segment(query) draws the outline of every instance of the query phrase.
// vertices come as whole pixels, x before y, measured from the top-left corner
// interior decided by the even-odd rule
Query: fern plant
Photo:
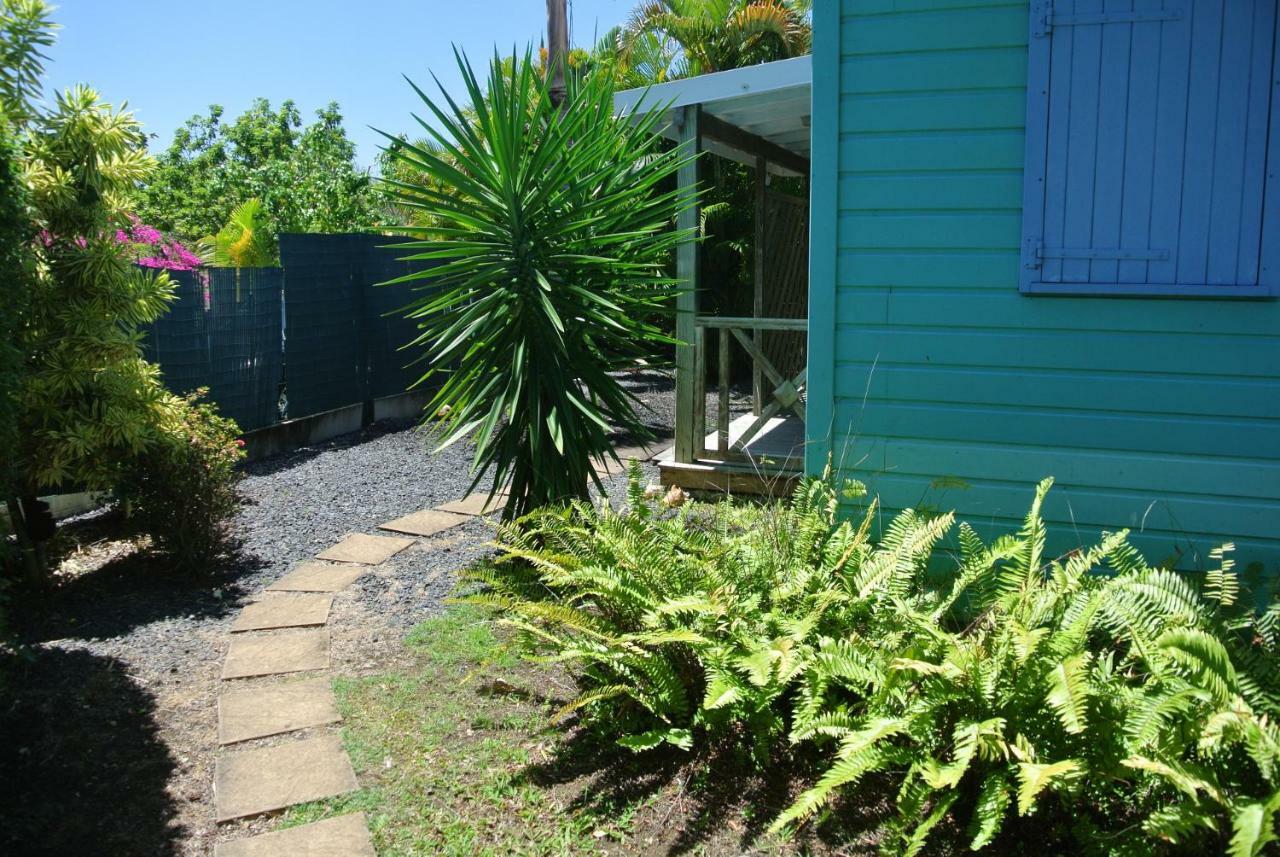
[[[501,610],[506,622],[523,630],[542,656],[576,664],[582,693],[559,713],[578,712],[619,729],[620,744],[640,751],[666,743],[689,749],[698,733],[714,740],[735,730],[749,735],[758,759],[788,730],[787,713],[798,698],[800,679],[817,650],[817,639],[844,625],[853,599],[835,583],[845,567],[868,551],[869,512],[860,527],[834,523],[836,499],[827,483],[815,480],[801,487],[789,505],[743,507],[690,503],[669,512],[654,508],[642,497],[639,472],[633,463],[627,509],[579,502],[541,510],[500,528],[501,558],[493,565],[471,571],[470,578],[485,588],[463,600]]]
[[[905,510],[873,537],[874,501],[857,520],[838,520],[836,494],[826,478],[806,481],[787,503],[744,506],[692,502],[666,511],[646,501],[633,465],[625,508],[581,503],[541,510],[500,528],[501,558],[470,575],[482,587],[462,600],[492,607],[522,633],[534,656],[573,665],[581,691],[559,714],[576,713],[635,750],[735,738],[764,766],[788,750],[781,738],[828,753],[832,763],[773,825],[786,829],[822,811],[873,773],[898,786],[897,811],[883,839],[886,854],[919,854],[944,820],[965,830],[965,844],[976,851],[1019,834],[1013,820],[1031,818],[1036,836],[1085,853],[1114,854],[1226,851],[1238,856],[1258,854],[1274,838],[1277,795],[1280,604],[1258,615],[1245,607],[1227,546],[1202,582],[1147,565],[1122,532],[1104,534],[1099,544],[1051,560],[1040,510],[1052,480],[1039,484],[1021,530],[988,542],[952,516]],[[954,553],[955,568],[944,578],[930,575],[945,553]]]
[[[1277,684],[1273,610],[1257,621],[1231,611],[1238,585],[1228,559],[1206,577],[1204,597],[1180,574],[1148,567],[1123,532],[1105,535],[1099,545],[1051,562],[1044,558],[1045,526],[1039,511],[1052,480],[1040,484],[1022,530],[986,546],[969,526],[961,524],[959,562],[950,586],[933,591],[908,569],[888,571],[878,584],[886,592],[879,609],[900,633],[876,638],[854,628],[846,638],[826,644],[806,680],[816,689],[857,678],[857,697],[830,697],[793,731],[793,740],[836,741],[834,765],[775,822],[776,830],[815,813],[837,793],[875,771],[901,771],[897,816],[885,851],[914,855],[943,818],[963,814],[971,849],[980,850],[995,840],[1011,816],[1059,810],[1049,823],[1072,828],[1079,848],[1099,853],[1150,853],[1162,842],[1192,849],[1229,844],[1233,854],[1255,854],[1272,835],[1276,802],[1274,713]]]

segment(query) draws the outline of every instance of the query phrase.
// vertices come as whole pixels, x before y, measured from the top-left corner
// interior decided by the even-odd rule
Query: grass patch
[[[445,855],[706,854],[783,853],[793,848],[757,832],[770,813],[754,819],[751,800],[741,783],[717,777],[714,765],[678,752],[635,755],[583,732],[548,722],[550,713],[573,694],[571,682],[558,666],[529,663],[504,649],[496,625],[478,608],[458,606],[414,628],[404,642],[414,657],[411,666],[374,677],[335,680],[344,741],[363,788],[353,794],[290,808],[280,826],[288,827],[350,812],[365,811],[379,855]]]
[[[365,678],[336,680],[335,689],[344,720],[343,737],[363,788],[351,795],[292,808],[283,821],[288,827],[348,812],[365,811],[379,854],[599,854],[603,840],[615,841],[628,837],[635,807],[610,807],[608,815],[589,810],[573,811],[571,789],[543,787],[531,781],[525,769],[545,759],[551,735],[546,729],[551,703],[542,694],[549,689],[552,670],[523,662],[502,648],[491,622],[475,608],[455,608],[414,628],[405,641],[416,657],[416,669]]]

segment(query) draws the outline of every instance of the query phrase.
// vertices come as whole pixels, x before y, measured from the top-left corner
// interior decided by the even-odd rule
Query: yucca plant
[[[402,227],[418,239],[400,246],[406,258],[436,265],[395,282],[419,281],[423,288],[407,311],[422,331],[414,343],[429,366],[421,384],[440,374],[445,380],[425,413],[443,415],[442,445],[474,436],[476,482],[491,468],[496,486],[509,486],[506,514],[514,517],[547,503],[585,497],[596,464],[612,455],[609,434],[615,428],[643,438],[649,434],[614,372],[655,363],[674,339],[652,319],[670,308],[677,283],[668,275],[672,251],[692,234],[673,228],[677,214],[695,200],[674,186],[674,175],[694,154],[658,144],[659,111],[614,118],[612,86],[603,74],[572,81],[562,107],[554,107],[529,53],[508,65],[495,55],[484,86],[463,56],[457,58],[466,94],[461,104],[442,90],[436,100],[414,87],[435,122],[418,121],[436,149],[391,137],[387,155],[432,182],[383,181],[400,206],[423,211],[427,225]]]

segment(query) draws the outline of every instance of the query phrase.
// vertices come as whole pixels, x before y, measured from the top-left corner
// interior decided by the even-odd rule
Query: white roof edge
[[[740,97],[812,85],[812,56],[798,57],[750,66],[618,92],[614,95],[614,109],[617,114],[631,113],[641,102],[648,108],[664,107],[671,109],[697,104],[708,104],[727,101]]]

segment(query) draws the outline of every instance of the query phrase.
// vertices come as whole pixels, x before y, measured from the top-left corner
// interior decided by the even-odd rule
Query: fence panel
[[[363,279],[368,285],[365,291],[364,319],[368,349],[369,380],[372,396],[376,398],[398,394],[405,391],[424,374],[426,367],[422,362],[422,349],[405,349],[418,336],[417,323],[404,317],[403,309],[425,288],[429,288],[425,281],[391,285],[377,285],[424,268],[426,263],[400,261],[409,251],[396,249],[394,244],[398,239],[381,236],[357,236],[365,240]]]
[[[415,338],[416,325],[398,312],[415,296],[411,285],[377,286],[422,266],[397,260],[404,253],[388,246],[399,239],[367,234],[332,235],[288,234],[280,236],[281,261],[286,271],[287,336],[285,373],[291,416],[308,414],[404,392],[422,373],[420,367],[407,365],[418,355],[401,349]]]
[[[401,350],[416,336],[416,324],[403,318],[402,308],[413,299],[417,285],[376,286],[415,270],[415,264],[398,260],[404,252],[388,246],[398,239],[366,234],[280,235],[281,268],[210,268],[192,272],[171,272],[178,295],[169,312],[148,329],[145,344],[147,358],[159,364],[167,387],[179,394],[204,386],[223,413],[236,419],[244,431],[271,425],[281,420],[278,404],[284,391],[288,418],[297,418],[404,392],[423,374],[421,364],[410,365],[421,353]]]
[[[362,315],[360,290],[356,286],[360,262],[353,259],[353,239],[361,236],[285,234],[279,236],[281,262],[286,271],[286,356],[284,374],[288,399],[288,417],[293,418],[326,411],[362,401],[361,353]]]
[[[167,388],[180,395],[200,387],[209,387],[209,398],[217,403],[222,414],[233,417],[245,432],[278,422],[277,401],[282,374],[281,323],[283,272],[278,268],[215,269],[169,272],[176,284],[176,298],[169,311],[149,329],[145,345],[147,358],[159,364]]]

